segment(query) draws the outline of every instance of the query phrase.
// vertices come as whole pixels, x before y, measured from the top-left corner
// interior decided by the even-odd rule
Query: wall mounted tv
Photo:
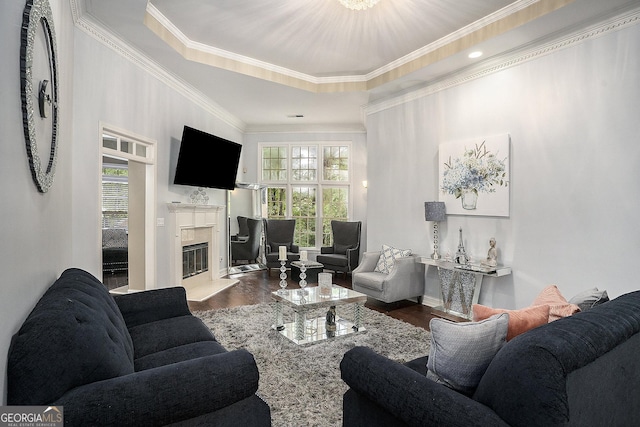
[[[235,185],[242,145],[184,125],[184,127],[174,180],[174,184],[233,190]]]

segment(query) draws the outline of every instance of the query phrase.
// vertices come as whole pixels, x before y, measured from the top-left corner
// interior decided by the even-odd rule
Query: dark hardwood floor
[[[238,279],[239,283],[224,290],[203,302],[189,302],[190,310],[195,311],[217,309],[272,302],[271,293],[279,289],[279,272],[273,269],[270,274],[267,270],[262,270],[230,276]],[[369,308],[422,328],[429,329],[429,321],[435,317],[441,317],[460,322],[465,320],[408,300],[387,304],[369,297],[365,306]],[[335,274],[333,283],[344,287],[351,288],[351,275]],[[288,289],[295,289],[299,288],[298,284],[288,279]]]

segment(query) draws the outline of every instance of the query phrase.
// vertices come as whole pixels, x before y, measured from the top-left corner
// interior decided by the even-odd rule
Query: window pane
[[[293,187],[292,211],[293,211],[292,217],[296,219],[295,243],[302,247],[315,247],[316,237],[316,187]]]
[[[102,190],[102,228],[121,228],[128,229],[128,170],[126,166],[105,164],[103,167]]]
[[[264,147],[262,151],[262,179],[266,181],[287,181],[287,170],[286,147]]]
[[[317,170],[318,166],[317,151],[316,147],[301,146],[303,147],[292,147],[292,179],[295,181],[315,181],[317,178]]]
[[[275,219],[282,219],[286,218],[286,208],[287,204],[286,195],[286,188],[277,188],[271,187],[267,189],[267,217]]]
[[[323,246],[331,246],[333,243],[331,237],[331,228],[330,224],[331,220],[348,220],[348,188],[329,188],[325,187],[322,191],[323,199],[322,203],[323,203],[322,211],[323,211],[322,223],[323,231],[322,229]]]
[[[117,139],[110,135],[105,135],[107,134],[103,135],[103,147],[115,150],[117,150]]]
[[[349,181],[349,176],[348,172],[349,164],[349,150],[347,146],[325,146],[323,153],[324,158],[323,169],[323,179],[329,181]]]
[[[136,155],[141,157],[145,157],[146,159],[147,153],[147,148],[145,145],[141,144],[137,143],[139,144],[136,144]]]

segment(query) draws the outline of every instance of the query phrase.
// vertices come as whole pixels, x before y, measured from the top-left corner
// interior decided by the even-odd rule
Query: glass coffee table
[[[275,301],[275,321],[272,327],[285,337],[299,345],[309,344],[340,336],[366,331],[362,325],[364,310],[364,305],[367,299],[367,295],[333,284],[331,290],[322,294],[319,286],[302,289],[291,289],[282,294],[277,291],[272,293],[272,297]],[[320,317],[308,316],[309,311],[322,308],[326,308],[334,314],[336,306],[344,305],[353,303],[354,311],[353,322],[335,315],[335,327],[331,322],[327,328],[327,316],[323,313]],[[294,309],[294,322],[288,323],[283,323],[283,305]]]

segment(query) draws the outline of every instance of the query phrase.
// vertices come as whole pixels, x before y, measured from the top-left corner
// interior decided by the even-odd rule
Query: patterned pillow
[[[381,253],[378,261],[374,271],[389,274],[393,268],[395,264],[395,259],[406,257],[411,255],[412,253],[410,249],[400,249],[389,246],[383,244]]]
[[[430,321],[431,339],[431,345],[427,365],[427,377],[437,382],[464,393],[469,394],[474,391],[492,360],[505,343],[508,329],[509,317],[508,313],[502,313],[478,322],[470,322],[456,323],[443,319],[435,318]]]

